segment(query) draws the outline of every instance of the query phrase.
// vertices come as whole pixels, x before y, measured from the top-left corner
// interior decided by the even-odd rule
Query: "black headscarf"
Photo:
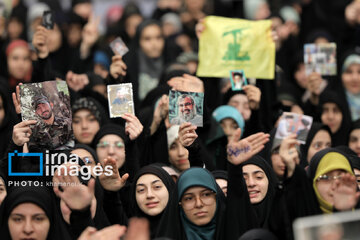
[[[240,240],[277,240],[278,238],[271,232],[265,229],[257,228],[256,229],[252,229],[243,234],[239,239]]]
[[[72,112],[73,116],[74,116],[76,112],[83,109],[88,110],[94,115],[100,126],[101,126],[107,122],[108,120],[107,116],[105,111],[99,102],[93,98],[89,97],[84,97],[76,100],[72,105]]]
[[[228,175],[227,171],[221,170],[216,170],[211,172],[215,179],[223,179],[227,181],[228,181]]]
[[[351,162],[352,167],[355,169],[360,170],[360,157],[356,156],[358,155],[348,147],[346,146],[339,146],[335,148],[337,149],[345,154],[350,162]]]
[[[18,120],[14,109],[12,101],[9,94],[10,90],[4,85],[0,85],[0,98],[2,99],[4,111],[5,111],[5,115],[4,118],[0,124],[0,159],[6,154],[6,151],[9,143],[11,139],[13,126],[15,125]],[[0,80],[0,84],[2,84],[1,79]]]
[[[332,134],[332,146],[346,145],[348,141],[348,137],[350,132],[351,122],[350,114],[349,112],[347,103],[341,100],[342,98],[334,92],[330,91],[324,91],[320,96],[320,102],[319,107],[322,115],[323,109],[323,105],[326,103],[333,103],[337,105],[339,109],[342,113],[342,121],[340,127],[337,132]]]
[[[327,131],[330,135],[331,137],[332,135],[331,131],[329,127],[321,123],[313,122],[313,123],[310,130],[309,129],[308,135],[306,141],[306,143],[301,145],[300,148],[300,165],[303,167],[307,166],[308,164],[307,158],[309,149],[312,141],[316,134],[321,130]]]
[[[260,203],[254,204],[253,204],[260,226],[264,228],[268,228],[269,226],[269,221],[271,209],[273,204],[273,200],[276,192],[277,178],[272,168],[266,161],[266,160],[259,156],[255,156],[245,162],[242,166],[245,166],[251,164],[255,165],[262,169],[266,175],[268,179],[268,189],[265,197]]]
[[[169,195],[169,203],[170,201],[171,193],[175,186],[175,184],[170,175],[164,170],[159,166],[153,165],[149,165],[144,167],[139,170],[134,178],[134,180],[131,187],[131,194],[130,198],[132,205],[133,216],[140,217],[144,217],[149,220],[150,224],[150,230],[152,237],[155,236],[157,229],[159,223],[164,211],[159,214],[155,216],[150,216],[143,212],[139,207],[136,201],[136,184],[139,178],[144,175],[147,174],[151,174],[155,175],[161,179],[168,191]]]
[[[73,149],[73,150],[78,149],[83,149],[89,152],[92,156],[95,162],[96,165],[99,161],[96,153],[95,150],[91,147],[85,144],[76,144]]]
[[[54,195],[48,188],[44,187],[38,187],[28,186],[26,187],[15,187],[11,189],[5,199],[1,207],[1,231],[0,231],[2,235],[1,239],[11,239],[8,224],[8,220],[11,213],[14,208],[23,203],[32,203],[38,206],[43,209],[50,221],[50,226],[48,234],[47,239],[52,240],[56,240],[71,239],[70,235],[63,221],[58,208],[56,206]]]

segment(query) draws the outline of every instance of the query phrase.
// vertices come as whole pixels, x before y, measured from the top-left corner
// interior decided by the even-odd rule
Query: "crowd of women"
[[[94,16],[94,4],[89,0],[57,1],[52,0],[30,1],[15,0],[1,5],[0,28],[0,239],[144,239],[294,239],[292,224],[299,217],[353,210],[359,207],[360,187],[360,1],[354,0],[233,0],[164,0],[115,2],[102,16],[106,32],[99,34],[100,16]],[[232,91],[229,79],[195,77],[198,61],[198,41],[204,28],[202,18],[213,15],[254,20],[270,19],[276,48],[275,80],[254,79],[240,91]],[[78,167],[87,166],[91,168],[112,166],[112,175],[101,174],[84,181],[81,177],[67,175],[64,170],[75,166],[68,162],[52,176],[24,177],[9,176],[8,168],[18,172],[32,172],[36,164],[33,160],[24,158],[9,167],[8,154],[15,151],[19,153],[35,152],[60,153],[56,149],[28,148],[33,121],[22,121],[19,97],[19,85],[46,81],[64,79],[69,87],[72,112],[72,126],[76,146],[60,151],[68,156],[75,154],[81,158]],[[187,122],[179,126],[169,124],[169,89],[180,91],[204,93],[203,127],[196,127]],[[323,43],[336,42],[337,50],[337,76],[322,76],[317,73],[305,74],[303,45],[307,43]],[[278,120],[284,111],[312,116],[314,121],[304,144],[299,145],[294,133],[278,143],[274,141]],[[107,84],[133,83],[135,114],[126,114],[119,118],[109,118],[107,94]],[[109,44],[119,35],[130,50],[122,57],[112,52]],[[54,29],[48,29],[41,25],[43,12],[53,11]],[[36,181],[42,182],[39,187],[30,184]],[[15,181],[28,183],[14,185]]]

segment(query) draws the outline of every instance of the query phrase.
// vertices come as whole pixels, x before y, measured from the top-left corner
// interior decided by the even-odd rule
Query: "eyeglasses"
[[[360,183],[360,174],[355,174],[356,180],[357,178],[357,183]]]
[[[124,143],[123,143],[120,141],[114,142],[116,143],[110,143],[106,141],[102,142],[99,142],[97,145],[98,148],[104,148],[102,149],[109,148],[110,146],[112,147],[116,147],[114,148],[120,149],[124,147]]]
[[[337,179],[341,179],[343,177],[340,175],[333,176],[329,176],[325,174],[324,175],[320,175],[316,180],[316,181],[329,182],[330,182]]]
[[[186,195],[182,197],[181,202],[178,203],[183,207],[184,210],[190,210],[194,208],[195,207],[197,198],[201,198],[200,199],[203,204],[208,206],[214,204],[216,200],[216,193],[212,191],[208,190],[205,191],[200,193],[200,196],[197,196],[193,194],[186,194]]]
[[[92,164],[93,162],[93,160],[92,159],[88,157],[84,157],[83,160],[85,164]]]

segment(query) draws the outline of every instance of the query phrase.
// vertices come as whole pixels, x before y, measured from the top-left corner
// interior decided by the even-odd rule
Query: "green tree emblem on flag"
[[[222,58],[223,60],[228,61],[234,60],[237,61],[249,61],[250,57],[247,51],[241,52],[241,46],[240,41],[242,36],[242,31],[246,29],[247,28],[243,28],[239,29],[235,29],[231,31],[225,32],[222,36],[223,38],[231,34],[233,37],[233,41],[228,44],[227,50]]]

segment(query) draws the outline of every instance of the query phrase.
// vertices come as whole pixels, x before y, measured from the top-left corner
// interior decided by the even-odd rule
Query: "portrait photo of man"
[[[241,70],[233,70],[235,71],[230,71],[230,79],[232,87],[232,90],[242,90],[243,86],[247,85],[247,82],[243,71]]]
[[[203,124],[203,118],[202,114],[197,113],[197,109],[195,100],[193,96],[189,94],[182,94],[177,98],[176,105],[178,111],[177,112],[177,116],[171,119],[170,123],[174,125],[179,125],[184,122],[190,122],[194,125],[198,126],[202,126]]]

